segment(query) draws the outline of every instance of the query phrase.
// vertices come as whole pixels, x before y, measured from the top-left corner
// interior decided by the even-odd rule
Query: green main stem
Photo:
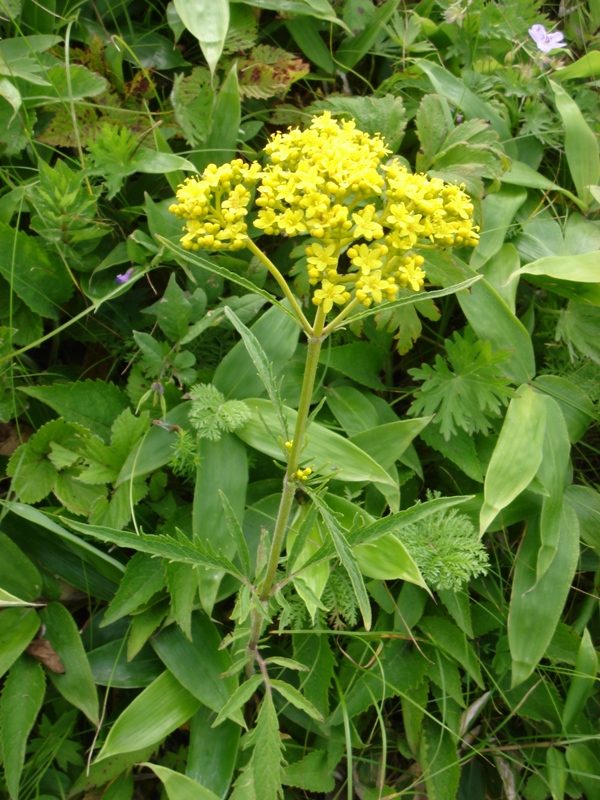
[[[259,602],[266,604],[270,597],[286,534],[289,517],[298,483],[296,476],[304,443],[307,423],[322,343],[324,339],[323,330],[326,316],[322,305],[318,307],[311,333],[308,337],[307,355],[295,428],[283,485],[283,490],[274,529],[265,576],[259,591]],[[250,637],[247,650],[248,654],[255,657],[262,627],[263,618],[259,610],[253,610],[251,616]]]

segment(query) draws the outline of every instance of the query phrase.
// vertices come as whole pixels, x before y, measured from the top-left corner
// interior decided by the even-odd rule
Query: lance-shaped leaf
[[[563,723],[565,730],[569,730],[583,709],[588,698],[594,689],[598,668],[598,656],[587,627],[584,632],[578,652],[574,671],[568,691],[563,712]]]
[[[529,677],[544,654],[553,636],[565,603],[575,571],[579,554],[579,528],[577,518],[571,507],[565,504],[561,513],[560,538],[555,556],[547,570],[538,581],[536,575],[537,557],[540,545],[539,517],[535,517],[529,521],[517,558],[514,576],[508,623],[508,636],[512,662],[512,687],[517,686]]]
[[[114,723],[96,760],[100,761],[111,756],[136,750],[161,742],[166,736],[193,716],[200,706],[200,702],[180,684],[170,672],[167,670],[134,699],[122,712]]]
[[[311,492],[312,499],[318,507],[324,522],[329,532],[338,556],[351,581],[366,630],[370,630],[372,617],[370,603],[362,575],[355,556],[349,546],[345,536],[345,532],[341,529],[335,517],[323,500]]]
[[[198,40],[203,54],[212,74],[221,55],[229,26],[229,0],[174,0],[175,8],[184,25]]]
[[[385,471],[373,458],[347,439],[314,421],[309,427],[301,458],[302,462],[313,466],[314,470],[325,476],[334,473],[343,481],[373,481],[394,486],[394,482]],[[246,444],[274,458],[283,459],[282,447],[277,438],[278,416],[271,402],[265,399],[255,398],[245,400],[252,413],[252,419],[235,432]],[[283,410],[288,430],[294,430],[296,421],[297,412],[284,405]]]
[[[223,556],[215,553],[209,545],[203,546],[197,541],[187,544],[172,537],[130,533],[100,526],[89,525],[71,520],[62,520],[75,529],[96,539],[165,558],[170,561],[182,562],[194,565],[207,567],[228,572],[243,582],[244,577],[231,561]]]
[[[480,534],[483,534],[496,515],[523,491],[535,476],[542,459],[544,434],[546,421],[546,405],[543,397],[535,392],[526,384],[517,389],[517,396],[511,400],[498,441],[491,458],[484,485],[484,502],[480,515]]]
[[[180,773],[165,767],[147,762],[143,762],[140,766],[144,766],[152,770],[161,781],[163,785],[169,800],[220,800],[219,796],[190,778]]]

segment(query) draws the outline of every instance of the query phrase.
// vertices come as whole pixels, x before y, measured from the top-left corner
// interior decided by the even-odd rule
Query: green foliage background
[[[600,798],[598,674],[600,515],[600,162],[599,151],[600,3],[527,0],[424,0],[418,3],[363,0],[177,0],[167,3],[54,0],[0,0],[0,796],[15,800],[167,798],[171,800],[424,797],[439,800]],[[178,245],[181,223],[167,211],[183,178],[237,157],[257,161],[269,136],[326,110],[382,137],[410,169],[464,185],[475,203],[480,246],[428,253],[426,294],[355,320],[329,337],[320,356],[304,465],[315,473],[297,495],[273,597],[261,605],[255,592],[265,569],[281,492],[286,439],[298,407],[307,345],[275,280],[250,252],[186,255]],[[296,240],[261,238],[261,242],[308,314],[311,309],[304,251]],[[248,659],[249,613],[259,607],[265,619],[258,670]],[[543,53],[527,31],[535,24],[564,32],[566,47]]]

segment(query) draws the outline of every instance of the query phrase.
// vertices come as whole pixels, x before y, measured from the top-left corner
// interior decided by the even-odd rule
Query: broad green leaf
[[[366,631],[370,630],[372,618],[370,603],[364,582],[355,556],[346,539],[345,533],[340,527],[335,517],[326,504],[316,495],[311,493],[314,502],[318,507],[321,515],[333,542],[335,549],[343,567],[349,576],[363,620]]]
[[[444,458],[448,459],[458,466],[467,476],[480,483],[484,482],[484,477],[481,464],[478,457],[473,437],[462,429],[457,429],[456,433],[447,441],[436,425],[429,425],[420,435],[424,442],[429,446],[441,453]]]
[[[600,158],[596,136],[587,123],[578,105],[560,85],[554,82],[549,81],[554,93],[557,110],[562,120],[565,131],[564,147],[568,164],[579,198],[586,202],[590,202],[592,198],[587,186],[598,184],[600,176]]]
[[[196,473],[192,519],[193,540],[203,546],[208,546],[230,560],[236,553],[236,543],[230,532],[224,507],[219,493],[224,492],[239,523],[243,520],[248,473],[247,454],[245,446],[234,433],[224,432],[218,442],[203,438],[198,440],[197,449],[199,457],[199,462]],[[198,572],[200,599],[203,607],[210,615],[214,604],[223,571],[219,570]]]
[[[4,97],[9,102],[13,109],[16,115],[22,104],[22,98],[19,91],[15,85],[5,78],[0,78],[0,95]]]
[[[117,593],[106,610],[101,627],[107,626],[142,607],[151,599],[154,594],[165,587],[165,570],[162,560],[154,558],[144,552],[137,552],[128,562]]]
[[[121,713],[112,726],[101,750],[96,759],[96,763],[111,756],[136,750],[162,742],[167,735],[191,718],[200,706],[200,702],[181,685],[171,673],[167,670],[136,697]]]
[[[129,481],[133,478],[141,477],[157,470],[169,462],[173,453],[173,444],[177,435],[173,426],[178,426],[186,430],[190,429],[188,414],[190,403],[186,401],[169,411],[163,421],[164,425],[153,426],[144,437],[138,447],[135,447],[126,460],[116,482],[117,486]]]
[[[517,249],[513,243],[509,242],[503,245],[500,250],[487,260],[481,267],[482,273],[490,285],[496,290],[513,314],[516,314],[516,296],[518,284],[518,275],[514,275],[521,263]]]
[[[388,0],[384,4],[378,7],[372,19],[362,32],[355,36],[346,38],[335,53],[335,62],[346,70],[351,70],[371,49],[381,35],[383,27],[392,16],[397,6],[395,0]]]
[[[45,691],[45,676],[40,663],[23,654],[13,665],[5,682],[0,702],[0,742],[3,755],[4,775],[10,798],[18,797],[20,779],[24,763],[27,740],[41,707]]]
[[[380,580],[390,580],[401,579],[418,585],[429,590],[413,558],[397,536],[393,534],[388,534],[371,543],[358,545],[352,550],[361,572],[368,577]]]
[[[126,396],[115,384],[97,380],[87,380],[74,383],[57,383],[47,386],[20,387],[20,391],[48,405],[66,421],[83,425],[108,443],[112,425],[121,412],[130,405]]]
[[[538,581],[549,566],[556,553],[561,527],[564,488],[567,483],[571,466],[570,457],[571,448],[567,430],[560,406],[553,398],[545,395],[543,399],[546,409],[546,421],[542,449],[542,458],[536,477],[542,484],[547,493],[543,498],[540,525],[541,544],[537,564],[537,575]]]
[[[202,706],[190,721],[190,742],[186,770],[186,775],[212,791],[221,798],[225,797],[231,784],[238,753],[241,727],[230,720],[226,720],[216,728],[211,727],[215,715],[208,707]]]
[[[508,184],[501,187],[500,191],[488,194],[482,202],[483,224],[479,244],[474,250],[469,263],[473,269],[478,270],[489,259],[499,251],[504,241],[517,212],[527,198],[527,191],[521,187],[515,187]]]
[[[63,697],[83,712],[88,719],[96,726],[99,722],[99,708],[98,697],[91,670],[75,620],[69,611],[58,602],[51,602],[40,614],[40,620],[46,627],[45,636],[59,657],[65,669],[65,674],[49,673],[50,680]]]
[[[545,275],[557,279],[578,282],[595,283],[600,279],[600,252],[596,251],[574,255],[545,257],[529,263],[519,269],[515,274]]]
[[[570,774],[581,787],[583,787],[585,800],[600,800],[600,760],[590,747],[583,743],[576,742],[567,746],[566,753],[566,759],[570,769]]]
[[[27,603],[36,600],[42,593],[42,578],[36,566],[8,536],[0,532],[0,551],[2,555],[0,562],[0,591],[6,594],[15,595]],[[0,605],[7,600],[0,600]]]
[[[343,25],[342,21],[337,18],[333,9],[327,0],[231,0],[235,2],[247,3],[255,8],[273,10],[279,13],[284,13],[306,15],[336,23]]]
[[[346,433],[349,437],[376,427],[379,423],[379,417],[375,408],[362,391],[352,386],[340,385],[329,387],[326,392],[326,403]]]
[[[384,365],[384,353],[380,348],[366,342],[357,341],[350,344],[324,348],[319,355],[320,363],[345,375],[361,385],[377,390],[383,389],[384,385],[381,380],[380,375]]]
[[[171,612],[175,620],[188,639],[191,639],[191,616],[198,590],[198,579],[196,570],[192,565],[172,562],[165,565],[166,581],[170,599]]]
[[[213,75],[222,52],[229,25],[229,0],[174,0],[174,6],[181,20],[187,29],[198,39],[203,54]]]
[[[422,724],[429,693],[429,682],[424,680],[407,695],[401,698],[402,716],[405,735],[410,748],[413,754],[417,753],[422,730]]]
[[[335,660],[328,641],[328,636],[324,634],[293,634],[294,658],[306,666],[307,672],[299,676],[300,688],[304,695],[320,712],[325,718],[329,713],[329,689],[334,673]]]
[[[565,491],[565,501],[575,512],[578,519],[581,538],[583,542],[592,547],[600,554],[600,494],[589,486],[575,486],[571,485]]]
[[[576,443],[583,437],[593,420],[595,415],[594,406],[589,397],[575,384],[566,378],[555,375],[540,375],[531,383],[535,389],[553,398],[560,407],[567,427],[570,443]]]
[[[192,617],[191,642],[175,624],[165,628],[151,640],[154,650],[179,682],[203,704],[215,711],[220,712],[237,686],[237,678],[233,677],[224,678],[220,677],[232,667],[232,661],[229,651],[220,649],[221,638],[214,623],[203,612],[195,611]]]
[[[163,783],[167,796],[169,800],[220,800],[219,796],[190,778],[180,773],[165,767],[147,762],[145,762],[140,765],[151,769]]]
[[[65,102],[82,99],[86,97],[95,97],[106,91],[108,87],[108,80],[80,65],[69,65],[69,78],[67,78],[67,71],[65,65],[57,64],[44,72],[44,76],[50,85],[40,91],[36,91],[36,95],[42,95],[44,99],[48,98],[52,102],[58,100]]]
[[[329,95],[326,99],[314,101],[308,110],[320,113],[328,110],[335,116],[341,116],[355,120],[358,129],[373,136],[379,134],[384,140],[387,146],[393,154],[397,152],[403,137],[408,118],[402,98],[391,94],[387,94],[383,96],[359,96]]]
[[[241,105],[238,79],[237,66],[234,61],[227,76],[220,87],[212,113],[212,123],[211,130],[205,142],[205,154],[201,163],[203,167],[209,163],[214,163],[218,166],[235,158],[241,118]],[[219,4],[226,0],[218,0]]]
[[[428,76],[437,93],[443,96],[453,105],[461,109],[469,119],[480,119],[489,121],[493,129],[499,134],[501,141],[506,142],[510,139],[511,133],[505,120],[488,104],[483,101],[466,86],[461,80],[450,73],[443,67],[434,62],[422,59],[417,62],[418,67]],[[507,147],[507,152],[511,156],[511,148]]]
[[[4,675],[25,649],[36,634],[40,626],[40,621],[38,615],[33,609],[17,608],[6,608],[0,614],[0,677]]]
[[[565,791],[568,774],[568,767],[565,754],[560,750],[554,747],[547,749],[546,760],[546,766],[549,785],[553,800],[564,800]]]
[[[70,789],[74,796],[84,793],[99,787],[103,787],[109,782],[113,781],[137,764],[146,760],[151,757],[157,745],[151,745],[140,749],[110,757],[86,766]],[[129,793],[127,800],[131,797]],[[125,796],[121,799],[126,800]]]
[[[516,384],[528,382],[535,374],[535,359],[531,338],[523,325],[515,316],[500,295],[484,278],[474,285],[469,293],[459,293],[457,298],[466,317],[480,340],[490,342],[493,350],[512,350],[512,359],[502,368],[506,375]],[[470,267],[461,263],[467,274],[474,274]]]
[[[598,656],[587,627],[583,635],[577,656],[574,672],[570,682],[563,713],[563,723],[565,730],[569,731],[584,708],[587,700],[594,689],[598,670]]]
[[[502,182],[507,184],[529,188],[536,188],[544,192],[553,191],[561,192],[579,207],[582,211],[587,212],[587,204],[582,201],[569,191],[559,186],[554,182],[542,175],[527,164],[516,160],[512,160],[510,169],[502,175]]]
[[[419,626],[442,651],[458,662],[481,689],[485,689],[482,676],[479,659],[472,647],[468,642],[465,633],[448,620],[438,617],[429,616],[422,618],[419,622]]]
[[[164,666],[149,647],[144,648],[132,658],[128,660],[127,646],[122,638],[92,649],[87,655],[94,681],[98,685],[126,689],[146,687],[162,674]]]
[[[282,781],[284,785],[297,787],[307,792],[315,792],[326,794],[333,792],[335,788],[335,781],[332,770],[328,762],[327,753],[321,750],[312,750],[303,755],[301,759],[285,766],[283,770],[283,777]]]
[[[347,481],[374,481],[393,486],[393,481],[384,469],[375,462],[370,456],[348,440],[313,421],[308,430],[307,442],[302,452],[302,461],[324,475],[337,471],[336,478]],[[254,398],[246,401],[252,412],[252,419],[236,431],[236,435],[252,447],[272,457],[283,460],[282,446],[277,440],[278,422],[276,413],[269,400]],[[284,411],[288,430],[294,430],[297,412],[285,406]]]
[[[248,342],[256,355],[252,355],[244,341],[237,343],[221,361],[214,374],[213,383],[228,399],[242,399],[261,395],[265,387],[265,380],[270,384],[269,397],[272,392],[277,395],[276,387],[273,381],[289,362],[296,350],[300,328],[295,318],[281,312],[279,308],[275,307],[270,309],[247,330],[250,335]],[[261,365],[259,373],[255,358]]]
[[[427,668],[427,661],[417,649],[398,639],[381,639],[383,646],[377,660],[377,669],[358,670],[358,675],[353,684],[345,693],[345,709],[350,719],[385,699],[408,694],[423,681]],[[339,704],[333,711],[327,723],[329,727],[343,724],[344,714]],[[370,647],[365,653],[362,663],[369,663],[374,653]]]
[[[470,638],[474,636],[471,618],[471,611],[468,592],[463,589],[458,591],[443,589],[438,589],[437,592],[441,600],[460,629]]]
[[[539,517],[530,519],[518,553],[514,575],[508,623],[508,636],[512,662],[512,687],[517,686],[529,677],[546,651],[554,633],[565,603],[575,571],[579,554],[579,528],[576,515],[566,503],[562,512],[562,519],[556,555],[540,580],[536,578],[537,556],[540,545]]]
[[[307,714],[312,718],[320,722],[324,722],[324,718],[311,702],[306,699],[298,689],[283,681],[275,679],[270,679],[270,685],[275,689],[290,703]]]
[[[252,757],[252,771],[254,779],[254,788],[256,792],[256,796],[262,800],[278,800],[281,794],[281,772],[283,756],[283,747],[280,736],[277,715],[270,692],[266,692],[258,716],[255,732],[255,746]]]
[[[70,298],[74,287],[68,272],[60,258],[37,237],[28,236],[25,232],[17,230],[4,223],[0,223],[0,250],[7,256],[0,260],[0,273],[10,284],[15,294],[33,311],[44,317],[58,320],[58,313],[61,305]]]
[[[527,385],[523,385],[517,391],[516,397],[511,400],[502,428],[487,471],[484,486],[484,494],[485,500],[480,513],[480,535],[483,534],[496,515],[520,494],[534,478],[542,459],[542,448],[545,428],[546,410],[544,399]]]
[[[311,17],[305,16],[299,16],[291,21],[286,22],[286,27],[297,45],[305,56],[325,72],[329,74],[334,74],[336,70],[336,66],[333,60],[328,47],[320,36],[319,29],[319,25]]]
[[[424,720],[419,749],[419,761],[421,765],[427,793],[427,797],[431,800],[456,800],[460,777],[460,766],[455,744],[451,732],[441,725],[437,720],[428,717]]]
[[[358,433],[351,437],[350,441],[366,452],[381,466],[385,469],[389,468],[401,457],[415,437],[420,434],[433,418],[429,416],[415,419],[400,420],[375,427],[369,430]]]
[[[72,585],[103,600],[110,600],[116,591],[124,570],[123,564],[55,522],[51,517],[33,507],[18,503],[11,503],[11,511],[3,519],[2,528],[31,559],[41,561],[45,568]]]
[[[565,67],[558,69],[553,72],[553,76],[559,81],[570,80],[580,78],[596,77],[600,72],[600,52],[596,50],[592,50],[577,60]]]

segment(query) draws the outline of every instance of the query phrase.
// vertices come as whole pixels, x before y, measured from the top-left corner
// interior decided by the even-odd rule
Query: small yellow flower
[[[376,209],[374,205],[370,204],[356,213],[352,215],[352,219],[355,224],[352,235],[356,238],[364,238],[368,241],[382,238],[384,234],[383,228],[379,222],[376,213]]]
[[[344,286],[339,284],[334,284],[325,278],[321,283],[322,288],[315,291],[313,295],[312,302],[316,305],[322,305],[326,314],[332,309],[334,303],[338,305],[344,305],[350,300],[351,296]]]
[[[304,469],[299,468],[295,474],[296,479],[304,482],[308,480],[309,477],[313,472],[312,468],[309,467]]]
[[[382,257],[387,253],[388,248],[384,246],[374,246],[370,247],[364,243],[356,247],[353,247],[348,250],[348,255],[351,259],[352,264],[359,267],[361,274],[365,276],[373,271],[381,268],[382,264]]]

